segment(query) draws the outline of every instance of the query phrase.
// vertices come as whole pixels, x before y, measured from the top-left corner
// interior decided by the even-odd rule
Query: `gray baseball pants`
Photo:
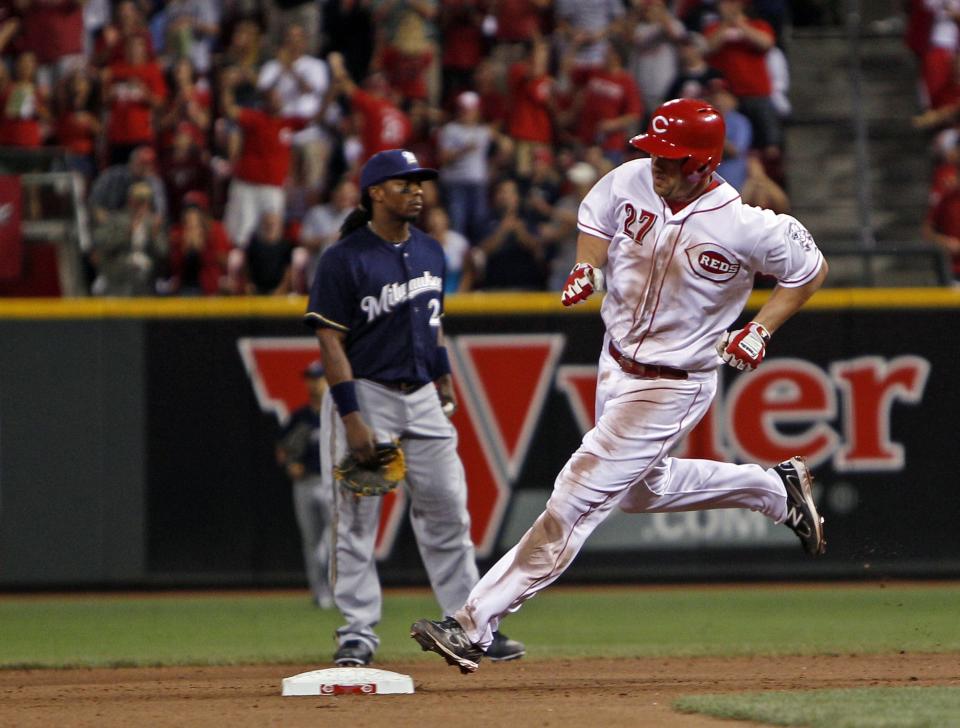
[[[305,569],[309,587],[315,603],[322,607],[330,607],[332,600],[332,589],[329,578],[329,567],[331,538],[333,490],[326,476],[312,475],[294,482],[293,490],[294,511],[301,535],[301,542]]]
[[[405,394],[367,380],[356,380],[356,391],[361,414],[375,433],[378,442],[400,440],[406,461],[407,473],[404,484],[410,505],[410,519],[421,557],[443,615],[450,615],[462,605],[479,578],[470,530],[465,473],[457,452],[457,432],[442,411],[436,388],[431,383],[412,393]],[[340,645],[349,640],[361,640],[376,651],[380,642],[375,630],[382,613],[382,595],[374,553],[382,500],[378,497],[359,497],[337,486],[335,510],[336,514],[334,599],[346,623],[336,631]],[[331,406],[333,462],[338,462],[346,453],[345,430]]]

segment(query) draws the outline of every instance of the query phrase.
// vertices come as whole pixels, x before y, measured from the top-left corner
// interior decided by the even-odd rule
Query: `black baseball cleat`
[[[775,468],[785,485],[787,496],[787,515],[783,523],[793,530],[799,538],[803,547],[807,553],[813,556],[823,555],[826,550],[826,542],[823,529],[824,519],[818,512],[812,496],[812,477],[802,457],[797,456],[781,463]]]
[[[485,656],[493,662],[501,662],[514,660],[523,657],[526,653],[525,645],[521,642],[510,638],[498,631],[493,631],[493,641],[486,651]]]
[[[435,621],[424,619],[419,620],[411,626],[410,636],[419,643],[424,651],[432,651],[442,656],[448,664],[457,666],[463,674],[475,672],[484,653],[480,647],[472,643],[459,623],[452,616],[440,621]]]
[[[335,664],[341,667],[352,667],[365,666],[371,663],[373,655],[373,651],[367,644],[360,640],[349,640],[341,644],[335,654],[333,660]]]

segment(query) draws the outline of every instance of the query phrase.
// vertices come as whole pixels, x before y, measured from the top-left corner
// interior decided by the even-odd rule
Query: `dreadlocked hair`
[[[372,200],[367,190],[364,190],[361,196],[360,205],[350,212],[340,227],[340,239],[345,237],[357,229],[366,225],[372,218]]]

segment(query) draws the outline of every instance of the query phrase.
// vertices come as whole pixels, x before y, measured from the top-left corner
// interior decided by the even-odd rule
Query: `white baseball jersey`
[[[602,177],[586,196],[579,207],[578,226],[581,231],[610,241],[604,274],[609,287],[600,311],[609,336],[623,353],[636,361],[696,371],[712,370],[722,363],[713,346],[740,313],[753,287],[755,272],[774,276],[781,286],[796,287],[813,280],[822,265],[822,256],[809,232],[795,218],[742,204],[738,191],[724,181],[674,214],[654,189],[650,159],[640,159],[625,163]]]

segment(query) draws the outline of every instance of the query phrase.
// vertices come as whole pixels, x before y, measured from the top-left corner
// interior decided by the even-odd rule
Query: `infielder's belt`
[[[377,380],[371,380],[379,385],[402,393],[403,394],[410,394],[422,388],[427,383],[423,382],[389,381]]]
[[[610,355],[626,373],[645,379],[654,379],[661,378],[675,380],[684,380],[688,378],[688,373],[681,369],[660,365],[646,364],[635,361],[623,355],[616,347],[611,340],[608,349]]]

